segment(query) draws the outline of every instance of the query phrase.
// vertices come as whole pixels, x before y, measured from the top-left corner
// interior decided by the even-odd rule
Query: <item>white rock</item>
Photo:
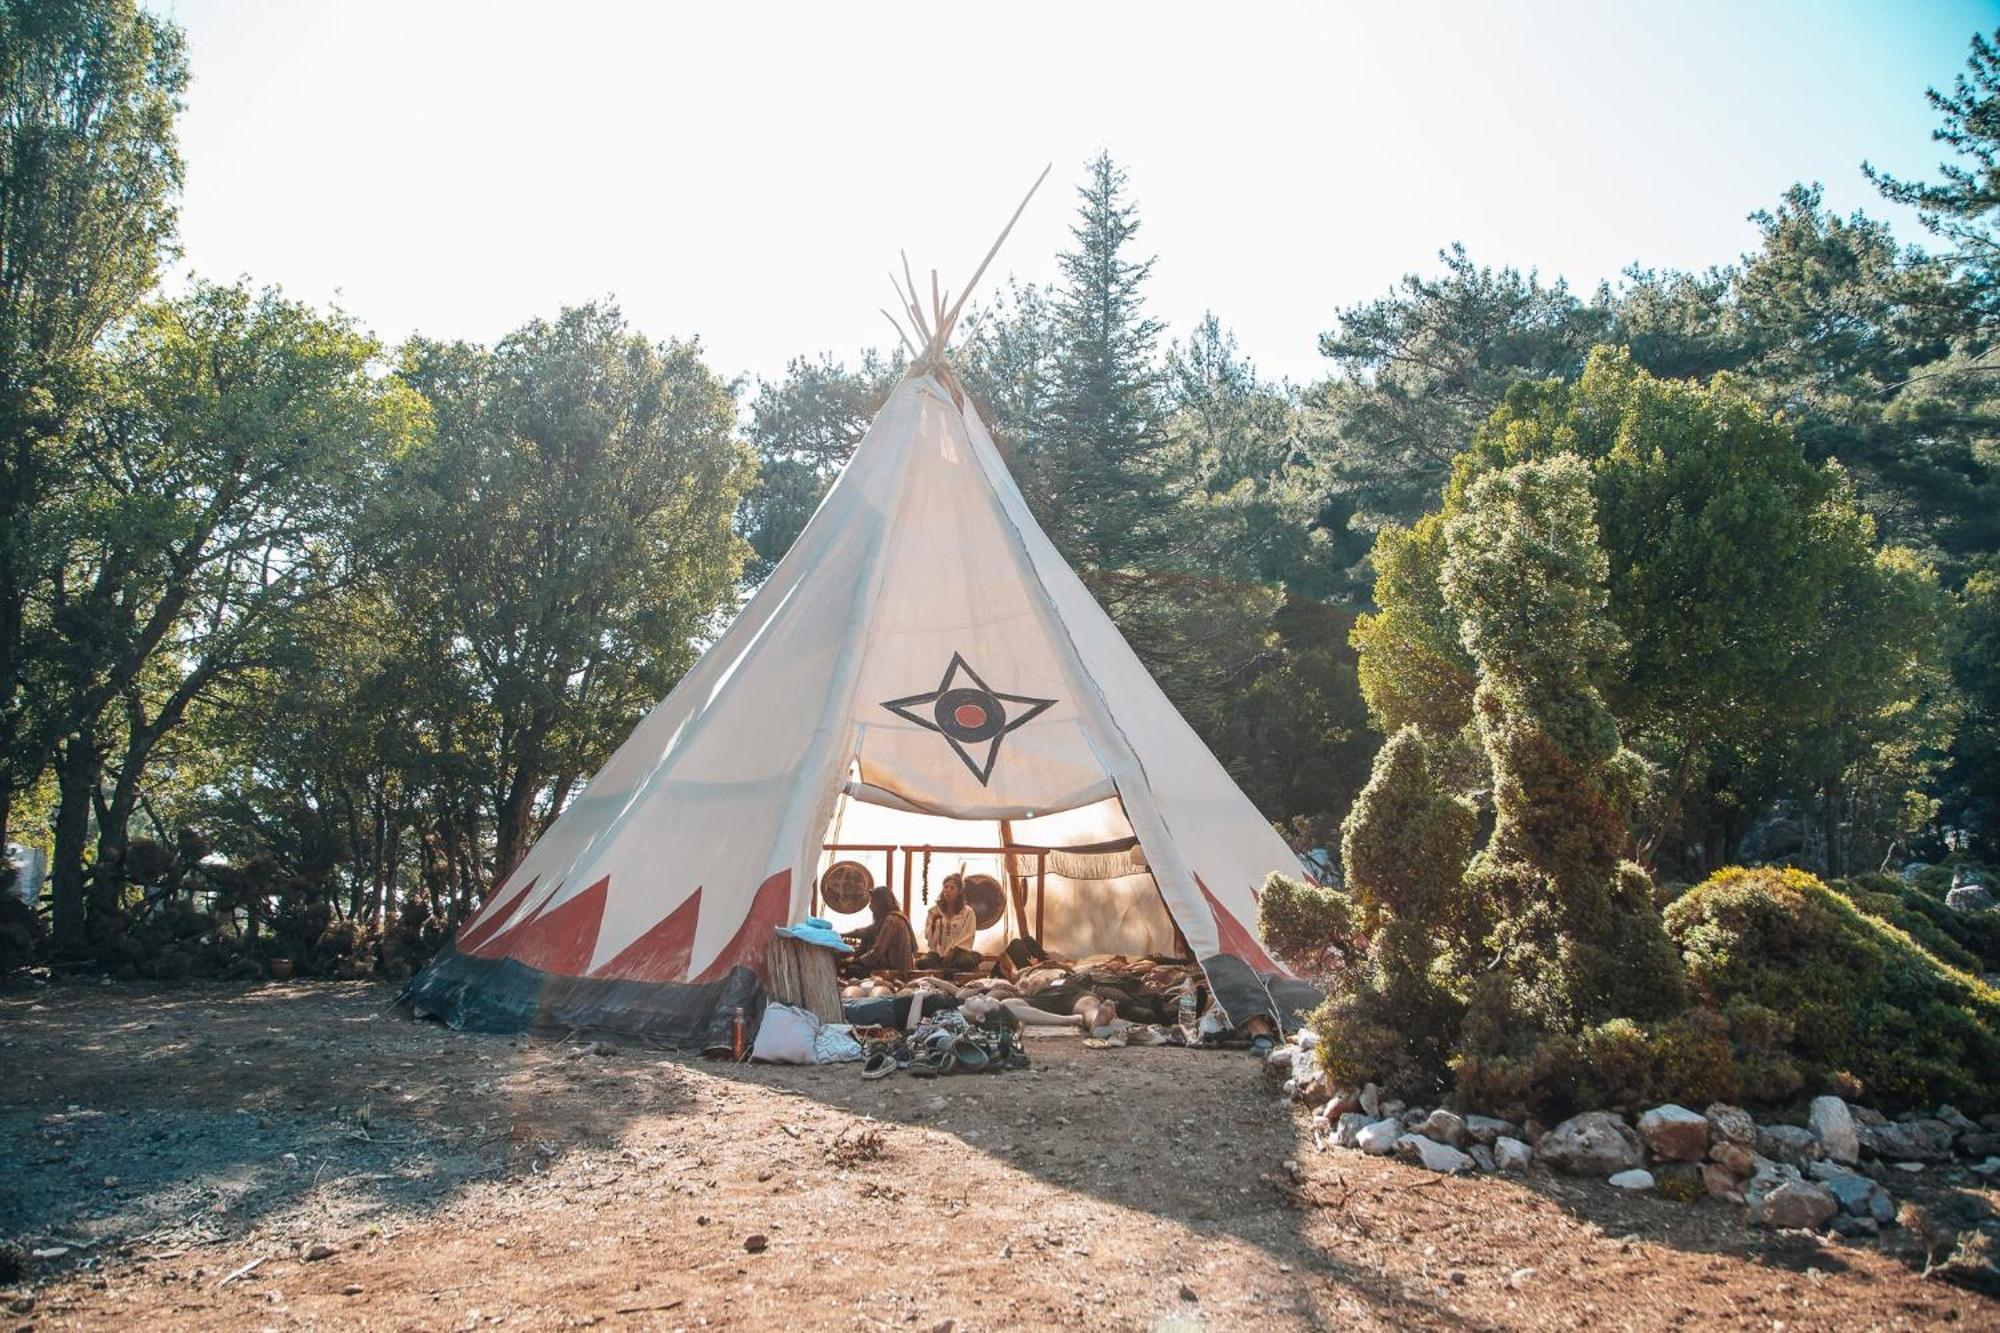
[[[1491,1146],[1501,1136],[1518,1137],[1519,1127],[1510,1122],[1498,1118],[1474,1114],[1464,1117],[1467,1136],[1474,1142]]]
[[[1704,1116],[1676,1104],[1666,1104],[1644,1112],[1638,1122],[1638,1133],[1655,1160],[1674,1162],[1691,1162],[1703,1160],[1709,1148],[1709,1124]]]
[[[1604,1177],[1640,1165],[1644,1157],[1638,1134],[1618,1116],[1610,1112],[1594,1111],[1580,1114],[1564,1121],[1544,1135],[1536,1147],[1536,1157],[1552,1168],[1576,1175]]]
[[[1750,1114],[1743,1109],[1729,1104],[1713,1103],[1705,1109],[1704,1115],[1710,1126],[1712,1142],[1730,1142],[1753,1147],[1756,1140],[1756,1125]]]
[[[1608,1178],[1608,1183],[1612,1186],[1627,1191],[1649,1191],[1655,1188],[1655,1179],[1651,1172],[1641,1168],[1635,1168],[1615,1173]]]
[[[1467,1140],[1467,1128],[1464,1119],[1448,1109],[1439,1108],[1429,1113],[1415,1128],[1415,1132],[1428,1138],[1458,1148],[1463,1148]]]
[[[1826,1156],[1838,1162],[1853,1163],[1859,1161],[1860,1149],[1857,1127],[1846,1103],[1837,1096],[1823,1095],[1811,1100],[1808,1127],[1818,1139]]]
[[[1335,1125],[1333,1140],[1336,1146],[1351,1149],[1357,1146],[1357,1137],[1360,1131],[1372,1123],[1367,1116],[1358,1112],[1348,1112],[1340,1115]]]
[[[1794,1229],[1821,1230],[1840,1212],[1840,1206],[1833,1194],[1822,1185],[1802,1180],[1784,1182],[1769,1191],[1751,1195],[1751,1221],[1775,1229]]]
[[[1403,1135],[1403,1128],[1399,1120],[1388,1118],[1372,1122],[1361,1129],[1355,1136],[1355,1146],[1371,1155],[1386,1156],[1392,1152],[1397,1139]]]
[[[1475,1162],[1471,1157],[1455,1148],[1419,1134],[1403,1134],[1394,1144],[1395,1154],[1404,1160],[1419,1163],[1430,1170],[1451,1174],[1469,1172],[1475,1169]]]
[[[1533,1158],[1533,1151],[1527,1143],[1515,1137],[1503,1135],[1496,1139],[1493,1145],[1493,1152],[1496,1165],[1501,1172],[1524,1173],[1528,1170]]]
[[[1378,1118],[1382,1115],[1381,1104],[1381,1090],[1373,1082],[1365,1084],[1361,1092],[1359,1102],[1359,1109],[1372,1118]]]

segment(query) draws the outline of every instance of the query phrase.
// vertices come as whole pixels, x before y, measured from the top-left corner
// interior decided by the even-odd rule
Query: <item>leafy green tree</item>
[[[6,832],[12,799],[42,773],[48,757],[45,740],[24,734],[48,719],[34,719],[24,676],[33,661],[26,642],[34,609],[59,557],[43,514],[79,470],[67,444],[79,410],[92,392],[96,342],[148,292],[176,227],[173,203],[183,176],[174,127],[188,73],[179,29],[143,11],[133,0],[0,0],[0,836]]]
[[[1944,812],[1949,827],[2000,830],[2000,665],[2000,585],[2000,560],[1969,577],[1960,592],[1962,608],[1956,622],[1952,667],[1954,680],[1966,710],[1954,743],[1952,767],[1965,780],[1951,807]]]
[[[275,293],[197,284],[185,298],[145,306],[110,348],[104,394],[76,435],[73,455],[85,474],[50,515],[64,554],[29,642],[46,713],[53,718],[59,794],[50,885],[58,945],[73,947],[81,940],[86,840],[93,813],[99,826],[98,911],[113,912],[127,833],[152,755],[203,698],[279,653],[298,617],[340,585],[353,565],[350,518],[364,488],[379,483],[383,463],[412,439],[423,419],[422,403],[380,373],[377,345],[342,318],[322,316]],[[114,764],[109,791],[99,789],[108,747]]]
[[[1618,724],[1596,684],[1623,646],[1608,613],[1610,562],[1600,544],[1590,466],[1580,457],[1559,453],[1482,474],[1465,488],[1463,503],[1448,519],[1441,582],[1479,676],[1473,709],[1492,775],[1493,833],[1467,872],[1466,890],[1494,924],[1485,942],[1512,983],[1511,1009],[1545,1030],[1563,1032],[1613,1018],[1663,1016],[1679,1009],[1678,968],[1664,937],[1644,870],[1619,861],[1628,841],[1624,813],[1643,777],[1639,760],[1621,744]]]
[[[1917,209],[1924,226],[1951,247],[1951,257],[1963,283],[1962,298],[1968,329],[1988,342],[2000,321],[2000,204],[2000,44],[2000,32],[1993,37],[1975,33],[1965,73],[1958,76],[1951,91],[1927,90],[1927,100],[1944,122],[1932,134],[1957,160],[1940,164],[1941,179],[1933,182],[1906,181],[1864,164],[1867,175],[1888,199]]]
[[[1356,526],[1368,531],[1390,523],[1410,524],[1435,505],[1454,458],[1515,380],[1573,376],[1606,327],[1603,311],[1579,301],[1561,282],[1545,286],[1536,275],[1476,266],[1459,244],[1439,254],[1444,272],[1435,278],[1407,275],[1390,295],[1340,312],[1336,328],[1320,336],[1320,351],[1334,363],[1334,374],[1310,394],[1323,415],[1334,488],[1354,505]]]
[[[1943,742],[1932,725],[1950,713],[1937,670],[1935,596],[1908,555],[1878,556],[1871,524],[1839,471],[1812,466],[1785,420],[1772,416],[1729,376],[1705,384],[1654,379],[1622,352],[1597,351],[1579,380],[1518,385],[1460,459],[1439,520],[1384,532],[1377,541],[1377,611],[1357,625],[1361,682],[1379,726],[1417,725],[1436,740],[1457,733],[1471,716],[1477,661],[1447,590],[1444,531],[1481,477],[1526,461],[1578,456],[1591,477],[1592,517],[1606,564],[1606,616],[1621,650],[1595,660],[1591,680],[1630,744],[1661,771],[1657,803],[1641,813],[1643,858],[1722,860],[1745,823],[1788,780],[1841,805],[1829,784],[1920,783],[1926,757]],[[1831,741],[1836,718],[1855,728],[1845,746]],[[1882,807],[1890,823],[1906,814],[1901,796]]]
[[[459,827],[451,840],[476,845],[489,835],[494,879],[512,870],[538,831],[647,709],[678,680],[734,601],[746,549],[731,526],[755,463],[735,433],[732,395],[690,342],[650,343],[627,328],[615,307],[588,305],[527,324],[491,349],[415,341],[404,350],[402,378],[431,401],[438,423],[434,442],[410,455],[390,479],[404,506],[384,516],[396,568],[398,609],[430,634],[427,652],[483,717],[452,732],[459,745],[476,740],[487,834]]]
[[[1155,573],[1137,579],[1156,599],[1121,598],[1126,621],[1148,642],[1148,665],[1261,809],[1334,823],[1366,781],[1373,745],[1355,686],[1350,568],[1362,555],[1345,528],[1322,513],[1323,481],[1295,394],[1263,380],[1213,314],[1168,352],[1162,377],[1169,408],[1165,430],[1174,470],[1193,481],[1179,507],[1184,561],[1209,573],[1201,579],[1167,580]]]
[[[1011,282],[1002,292],[966,312],[950,356],[1017,481],[1025,486],[1049,426],[1058,333],[1049,293],[1036,285]]]
[[[744,570],[747,581],[760,583],[787,551],[842,468],[902,374],[902,359],[885,360],[872,350],[864,354],[856,371],[829,358],[792,360],[782,381],[760,383],[749,405],[748,441],[758,456],[758,477],[743,499],[737,523],[753,553]]]

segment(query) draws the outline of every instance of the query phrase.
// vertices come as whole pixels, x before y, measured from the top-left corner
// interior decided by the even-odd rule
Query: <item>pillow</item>
[[[766,1006],[751,1052],[752,1061],[786,1064],[814,1064],[815,1038],[822,1021],[810,1011],[773,1001]]]

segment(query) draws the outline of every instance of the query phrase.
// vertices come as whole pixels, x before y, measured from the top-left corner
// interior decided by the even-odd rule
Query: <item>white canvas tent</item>
[[[538,1022],[647,1029],[684,1041],[713,1037],[736,1005],[756,1006],[771,929],[811,914],[829,843],[999,845],[1000,839],[1062,848],[1136,836],[1146,869],[1108,879],[1040,878],[1037,915],[1049,945],[1071,955],[1188,950],[1201,961],[1219,1000],[1237,1016],[1271,1007],[1269,980],[1286,976],[1255,939],[1256,893],[1271,871],[1297,874],[1298,862],[1162,693],[1112,623],[1034,521],[991,438],[940,356],[953,314],[939,302],[916,366],[893,393],[795,545],[721,638],[627,740],[409,992],[417,1010],[465,1025],[514,1029]]]

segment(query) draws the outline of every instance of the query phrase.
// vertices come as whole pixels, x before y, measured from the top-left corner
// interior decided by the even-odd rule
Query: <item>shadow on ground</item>
[[[1273,1098],[1252,1055],[1167,1049],[1086,1050],[1069,1037],[1031,1040],[1031,1071],[863,1081],[857,1066],[785,1068],[722,1064],[626,1044],[471,1035],[405,1019],[382,984],[295,984],[179,988],[65,985],[0,998],[0,1142],[0,1236],[46,1252],[41,1273],[254,1245],[297,1253],[315,1238],[400,1237],[392,1248],[452,1237],[438,1264],[489,1263],[507,1224],[532,1227],[536,1209],[592,1220],[537,1259],[648,1234],[653,1256],[705,1255],[699,1272],[731,1263],[716,1231],[768,1225],[795,1247],[793,1283],[835,1282],[839,1264],[902,1278],[897,1246],[991,1296],[1036,1261],[1035,1291],[1008,1303],[1009,1321],[1131,1323],[1136,1292],[1153,1302],[1139,1322],[1274,1317],[1287,1326],[1559,1326],[1602,1319],[1651,1327],[1724,1317],[1797,1318],[1835,1281],[1856,1313],[1937,1317],[1940,1288],[1910,1275],[1922,1254],[1906,1239],[1896,1256],[1747,1231],[1738,1209],[1621,1195],[1598,1183],[1553,1179],[1450,1179],[1355,1153],[1314,1151],[1301,1114]],[[838,1144],[870,1128],[885,1136],[879,1161],[841,1161]],[[442,1283],[419,1271],[398,1281]]]

